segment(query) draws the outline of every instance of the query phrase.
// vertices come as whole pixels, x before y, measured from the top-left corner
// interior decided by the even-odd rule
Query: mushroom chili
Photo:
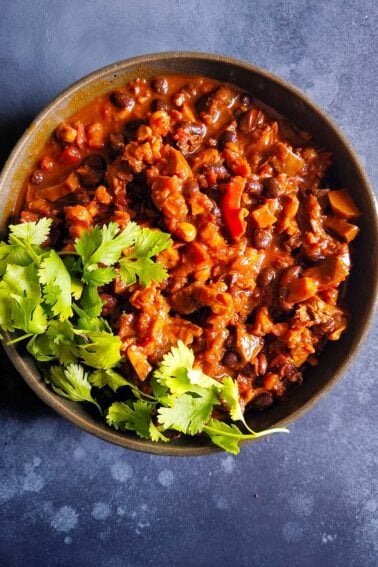
[[[145,234],[165,235],[166,245],[151,249],[144,260],[136,251],[129,261],[135,273],[128,279],[120,276],[120,264],[114,264],[114,277],[91,283],[101,302],[97,315],[120,341],[120,357],[115,371],[144,395],[154,397],[154,382],[166,357],[180,349],[193,356],[191,370],[220,383],[227,376],[236,388],[242,410],[265,410],[296,384],[302,384],[305,365],[317,365],[318,356],[327,341],[336,341],[348,326],[348,314],[341,300],[342,288],[351,268],[349,244],[359,233],[355,221],[361,214],[345,188],[328,188],[327,174],[332,162],[331,154],[314,146],[310,136],[240,89],[205,77],[172,75],[146,80],[141,78],[96,99],[54,130],[25,186],[25,198],[18,222],[35,224],[45,217],[52,220],[49,236],[43,245],[74,261],[77,242],[96,228],[116,225],[120,232],[136,225]],[[211,405],[211,419],[227,420],[227,404],[220,394],[219,403]],[[109,264],[99,255],[95,269],[106,270]],[[162,422],[152,410],[150,416],[157,429]],[[150,277],[144,278],[143,268],[154,264]],[[114,399],[121,403],[130,398],[117,392]],[[101,379],[91,383],[100,391]],[[83,312],[79,301],[75,316]],[[121,253],[127,258],[130,244]],[[185,433],[192,429],[171,427]]]

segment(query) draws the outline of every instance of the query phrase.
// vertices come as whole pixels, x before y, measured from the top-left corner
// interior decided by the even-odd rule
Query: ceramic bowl
[[[345,371],[365,337],[375,304],[378,278],[377,261],[378,228],[376,203],[368,180],[351,145],[327,115],[302,93],[287,82],[256,66],[220,55],[182,52],[175,52],[141,56],[116,63],[92,73],[65,90],[39,114],[21,138],[8,159],[0,178],[0,231],[2,238],[6,235],[7,227],[20,199],[20,190],[37,156],[57,125],[91,101],[95,97],[112,90],[138,77],[150,78],[160,74],[199,74],[233,84],[249,92],[298,126],[312,135],[315,143],[333,153],[332,182],[335,187],[348,187],[363,214],[360,233],[353,246],[353,268],[347,286],[346,296],[351,316],[348,330],[338,342],[328,344],[322,354],[318,366],[306,370],[304,384],[292,391],[289,397],[262,413],[248,417],[251,428],[258,430],[270,427],[286,426],[299,417],[325,395]],[[71,402],[53,393],[44,383],[34,361],[21,346],[5,346],[7,353],[22,376],[39,397],[60,414],[91,434],[103,439],[134,450],[165,455],[187,456],[207,454],[219,450],[204,439],[182,438],[166,444],[158,444],[110,429],[89,409],[83,405]]]

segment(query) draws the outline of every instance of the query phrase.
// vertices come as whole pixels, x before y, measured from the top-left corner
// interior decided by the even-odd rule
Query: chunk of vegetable
[[[358,235],[359,229],[356,225],[351,224],[340,218],[335,216],[331,216],[326,219],[324,224],[326,228],[330,230],[339,236],[345,241],[349,243]]]
[[[268,203],[265,203],[264,205],[252,211],[250,216],[252,220],[255,227],[258,228],[265,228],[275,223],[277,219],[271,211]]]
[[[296,303],[304,301],[316,294],[318,288],[318,284],[315,280],[310,277],[303,277],[298,279],[294,280],[289,291],[288,298],[287,298],[290,303]]]
[[[334,287],[346,279],[349,273],[350,267],[350,262],[349,253],[346,252],[337,256],[331,256],[326,259],[315,266],[304,271],[304,277],[311,278],[317,282],[319,291],[325,290]]]
[[[335,214],[347,219],[350,220],[358,218],[362,214],[358,208],[352,198],[346,190],[336,190],[334,191],[330,191],[328,194],[329,199],[332,210]]]
[[[128,358],[140,380],[143,381],[146,379],[152,368],[148,361],[146,356],[141,350],[134,346],[130,346],[127,350],[127,354]]]
[[[244,218],[246,210],[241,208],[241,197],[243,193],[246,181],[243,177],[237,176],[232,178],[230,182],[225,187],[225,193],[223,197],[221,206],[224,220],[228,230],[233,240],[238,240],[245,233],[247,224]]]

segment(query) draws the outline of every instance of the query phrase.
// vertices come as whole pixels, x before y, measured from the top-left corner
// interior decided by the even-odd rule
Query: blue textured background
[[[318,407],[291,427],[290,436],[278,436],[242,449],[238,458],[223,454],[191,459],[163,458],[133,453],[93,438],[54,414],[28,390],[4,356],[0,353],[0,566],[104,566],[108,567],[213,566],[364,567],[377,565],[378,546],[377,447],[377,390],[376,383],[377,333],[375,328],[342,381]],[[192,50],[213,51],[246,59],[289,79],[329,112],[355,145],[372,180],[377,178],[378,117],[377,50],[378,11],[375,0],[298,1],[164,0],[103,1],[85,0],[2,0],[0,18],[0,158],[4,158],[25,126],[52,97],[73,81],[101,66],[137,54],[167,50]]]

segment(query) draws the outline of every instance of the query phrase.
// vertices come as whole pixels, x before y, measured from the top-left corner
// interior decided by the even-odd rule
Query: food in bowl
[[[348,313],[341,294],[350,270],[350,244],[359,231],[355,222],[361,214],[347,190],[328,187],[327,176],[332,154],[314,147],[309,136],[242,90],[206,77],[167,75],[150,80],[139,79],[96,99],[58,127],[39,157],[25,187],[25,198],[18,224],[10,227],[9,244],[1,243],[0,326],[6,331],[23,330],[28,350],[40,363],[47,381],[56,392],[72,400],[89,402],[96,406],[109,424],[117,429],[134,431],[142,438],[166,442],[176,434],[205,435],[222,448],[237,454],[240,440],[276,431],[243,432],[233,421],[249,430],[243,416],[245,411],[264,411],[302,382],[306,365],[314,365],[327,340],[336,341],[347,327]]]

